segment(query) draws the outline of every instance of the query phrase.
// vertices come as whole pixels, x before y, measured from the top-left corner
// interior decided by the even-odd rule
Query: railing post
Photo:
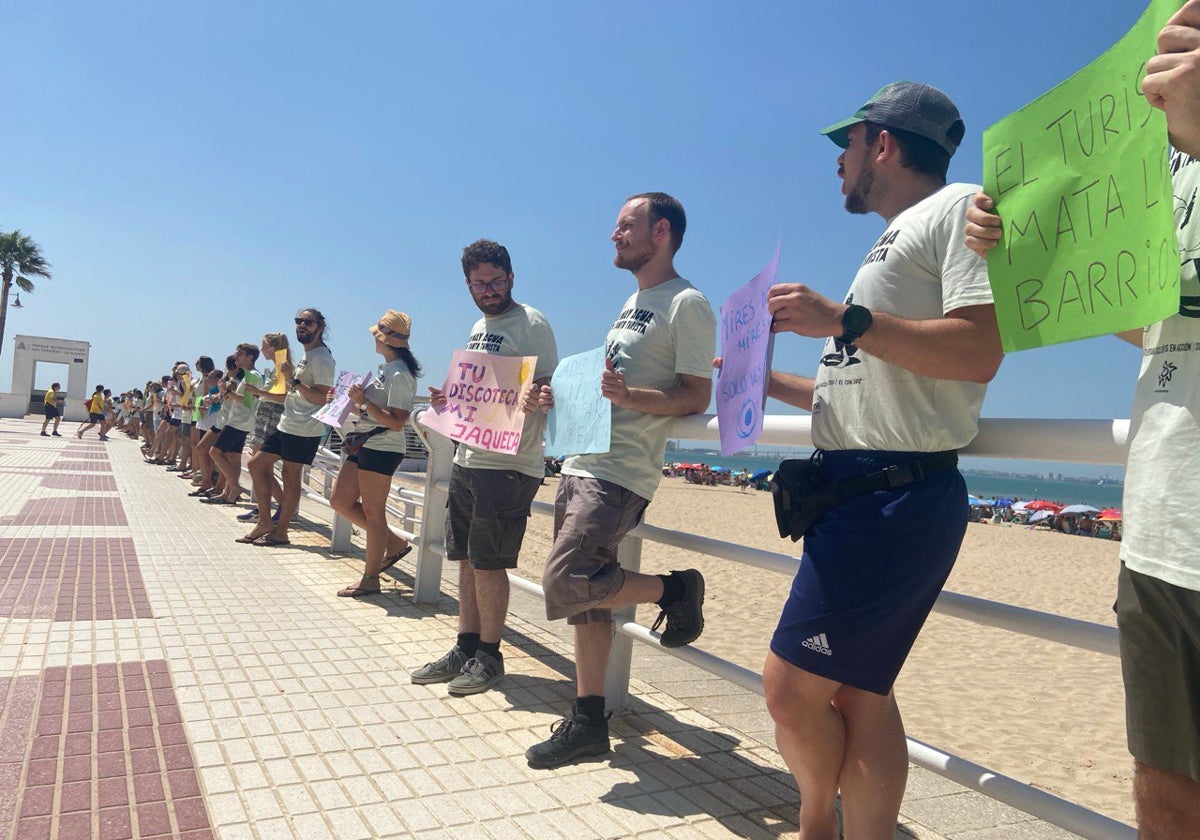
[[[415,565],[413,599],[415,603],[435,603],[440,595],[443,559],[445,555],[444,532],[445,513],[448,500],[448,489],[454,449],[452,441],[442,435],[430,432],[416,421],[423,409],[412,414],[409,422],[425,444],[428,455],[425,487],[420,529],[417,540],[418,549]]]
[[[343,554],[349,553],[352,549],[352,523],[341,514],[334,510],[334,515],[331,538],[331,547],[332,551]],[[325,499],[331,498],[334,479],[331,473],[325,472]],[[345,465],[347,456],[344,448],[340,454],[339,475]]]
[[[607,709],[617,712],[624,710],[628,694],[633,652],[633,640],[625,634],[615,634],[613,641],[605,678],[605,697]],[[640,571],[643,539],[627,535],[618,545],[618,560],[623,570],[634,572]],[[637,604],[612,610],[614,618],[625,618],[631,620],[635,618]]]

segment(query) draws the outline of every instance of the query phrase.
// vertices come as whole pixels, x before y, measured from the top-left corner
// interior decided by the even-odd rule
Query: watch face
[[[850,305],[844,314],[842,320],[842,324],[846,331],[860,335],[868,329],[872,323],[872,317],[870,312],[864,307],[856,305]]]

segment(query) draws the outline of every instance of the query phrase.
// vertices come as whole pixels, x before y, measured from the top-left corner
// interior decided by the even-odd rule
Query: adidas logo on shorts
[[[803,641],[802,646],[813,651],[828,656],[832,656],[832,651],[829,645],[825,634],[821,633]]]

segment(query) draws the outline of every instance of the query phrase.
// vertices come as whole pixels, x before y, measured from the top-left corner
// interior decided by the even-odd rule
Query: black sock
[[[457,639],[457,646],[469,657],[473,657],[477,651],[480,643],[480,635],[477,633],[459,633]]]
[[[683,599],[685,592],[683,581],[678,575],[672,574],[668,575],[657,575],[663,582],[663,595],[660,600],[656,602],[660,608],[664,608]]]
[[[601,696],[590,695],[577,698],[575,705],[576,713],[586,716],[592,726],[601,726],[605,720],[605,698]]]
[[[476,652],[483,652],[488,654],[497,659],[502,659],[502,655],[500,652],[500,642],[490,643],[479,641]]]

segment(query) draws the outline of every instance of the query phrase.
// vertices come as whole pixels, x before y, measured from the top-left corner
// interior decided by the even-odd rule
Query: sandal
[[[290,540],[278,538],[269,533],[254,540],[252,544],[261,547],[268,547],[285,546],[290,545]]]
[[[209,490],[202,488],[203,489],[198,489],[187,494],[190,497],[207,497]]]
[[[356,598],[365,597],[382,594],[382,590],[378,588],[374,589],[367,589],[360,586],[347,587],[337,592],[338,597]],[[363,575],[363,580],[373,579],[378,580],[379,575]]]
[[[403,549],[390,556],[386,557],[383,564],[380,569],[380,572],[386,571],[394,566],[412,551],[413,546],[410,544]]]

